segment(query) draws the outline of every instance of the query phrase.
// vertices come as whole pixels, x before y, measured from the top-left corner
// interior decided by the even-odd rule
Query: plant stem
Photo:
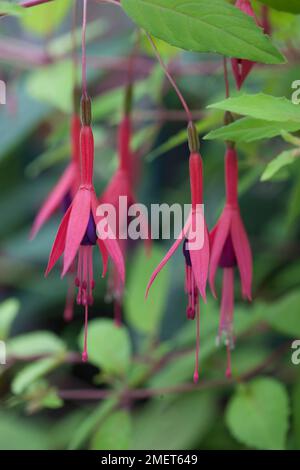
[[[187,115],[187,118],[189,122],[193,122],[192,115],[190,110],[184,98],[175,81],[169,72],[161,56],[160,55],[156,45],[151,36],[146,31],[146,34],[155,54],[168,79],[175,91]]]
[[[83,13],[82,34],[82,92],[83,96],[87,96],[87,79],[86,52],[86,37],[87,17],[87,0],[83,0]]]
[[[186,393],[236,385],[237,383],[246,382],[264,371],[284,354],[290,347],[290,343],[288,342],[282,345],[268,356],[263,362],[254,368],[251,369],[239,377],[229,379],[225,378],[223,379],[206,381],[196,385],[192,383],[186,383],[174,386],[158,388],[132,389],[127,389],[120,393],[120,399],[133,400],[140,400],[168,394]],[[115,394],[115,391],[111,390],[102,389],[100,390],[59,390],[59,396],[65,400],[97,400],[106,399]]]
[[[230,94],[230,90],[228,74],[227,62],[227,58],[225,56],[223,59],[224,76],[225,86],[226,98],[229,98]]]
[[[36,6],[47,3],[54,1],[55,0],[28,0],[21,2],[20,5],[21,6],[25,8],[28,8]]]

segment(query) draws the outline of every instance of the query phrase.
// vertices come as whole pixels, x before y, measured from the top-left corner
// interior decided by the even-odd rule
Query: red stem
[[[184,98],[175,81],[169,72],[162,58],[159,53],[159,52],[155,43],[149,34],[146,32],[149,41],[158,60],[165,73],[165,74],[176,93],[187,115],[187,118],[189,122],[193,122],[192,115],[190,110]]]
[[[82,34],[82,90],[83,96],[87,96],[87,86],[86,65],[86,36],[87,16],[87,0],[83,0],[83,13]]]
[[[23,8],[28,8],[32,7],[46,3],[48,3],[55,0],[28,0],[21,2],[20,6],[25,7]]]

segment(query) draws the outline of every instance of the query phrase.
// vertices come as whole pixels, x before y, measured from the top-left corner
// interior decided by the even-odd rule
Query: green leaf
[[[49,446],[47,433],[43,427],[42,428],[35,425],[27,417],[23,419],[14,415],[11,410],[8,414],[1,411],[0,414],[0,449],[5,451],[10,450],[46,450]]]
[[[4,14],[16,16],[19,16],[23,14],[25,10],[22,6],[15,4],[10,3],[12,2],[6,1],[0,1],[0,14]]]
[[[47,51],[52,55],[60,57],[65,54],[71,53],[73,48],[73,31],[69,31],[51,40],[47,45]],[[86,44],[102,36],[107,31],[109,27],[107,23],[100,18],[97,19],[88,23],[86,33]],[[82,27],[80,26],[74,31],[75,42],[78,48],[81,44],[82,36]]]
[[[154,400],[147,404],[141,409],[135,412],[133,424],[133,437],[132,448],[138,450],[148,449],[157,450],[166,450],[195,449],[201,440],[209,430],[216,416],[216,404],[214,395],[212,393],[194,392],[171,398],[161,397],[160,400]]]
[[[234,396],[230,401],[226,411],[226,422],[231,432],[236,439],[250,447],[266,450],[281,450],[285,448],[285,444],[288,427],[289,404],[287,392],[282,384],[271,378],[258,378],[245,385],[240,386]]]
[[[11,386],[13,393],[17,395],[22,393],[26,391],[27,387],[31,386],[33,382],[43,377],[57,367],[61,363],[63,362],[63,357],[61,356],[59,357],[54,357],[42,359],[38,361],[32,363],[26,366],[18,373],[15,376]]]
[[[263,173],[261,177],[261,181],[266,181],[271,179],[281,170],[287,166],[292,164],[295,162],[296,158],[300,156],[300,151],[297,149],[291,149],[293,150],[288,150],[283,152],[280,154],[268,164]]]
[[[250,142],[272,138],[281,134],[282,131],[287,131],[294,132],[300,129],[300,123],[290,122],[274,122],[250,117],[246,117],[233,122],[233,123],[210,132],[203,138],[206,140],[215,140],[213,139],[230,140],[238,143],[241,142]]]
[[[58,28],[68,12],[72,4],[72,0],[57,0],[59,1],[52,2],[26,9],[21,19],[21,23],[24,28],[29,32],[40,36],[47,36],[57,28]]]
[[[300,7],[299,0],[260,0],[260,2],[273,8],[277,10],[282,11],[294,13],[299,13],[300,15]]]
[[[299,123],[300,121],[300,107],[294,104],[284,97],[276,97],[261,93],[256,94],[242,94],[208,106],[208,108],[213,108],[230,111],[239,114],[259,119],[276,122],[280,122],[293,121]]]
[[[7,346],[7,353],[9,357],[20,358],[24,359],[25,358],[39,355],[54,354],[65,351],[65,346],[62,340],[54,334],[50,332],[44,331],[36,331],[36,332],[20,335],[13,338],[8,341]]]
[[[300,450],[300,402],[299,398],[300,394],[300,382],[298,382],[293,388],[292,399],[292,403],[293,411],[292,415],[293,419],[293,426],[294,434],[296,442],[296,448]]]
[[[132,428],[131,417],[128,411],[122,410],[117,410],[106,418],[95,431],[92,438],[90,446],[91,450],[126,450],[130,448],[131,436]]]
[[[19,300],[12,298],[5,301],[0,304],[0,340],[5,340],[9,335],[12,324],[18,313],[20,306]]]
[[[147,257],[145,251],[142,246],[137,252],[132,262],[130,274],[128,280],[125,299],[125,309],[126,317],[130,325],[136,330],[146,334],[154,334],[158,332],[164,310],[166,299],[168,292],[168,266],[160,273],[158,282],[152,286],[148,299],[145,299],[145,294],[146,288],[152,273],[165,254],[163,250],[153,245],[151,252],[151,257]]]
[[[300,319],[299,312],[300,296],[299,292],[296,291],[275,302],[268,310],[266,319],[271,326],[275,329],[284,334],[293,338],[300,337]]]
[[[29,94],[36,99],[44,102],[56,107],[65,113],[69,113],[72,105],[73,67],[71,60],[65,60],[44,67],[34,71],[27,77],[26,88]]]
[[[125,375],[129,369],[131,356],[131,344],[128,332],[125,326],[117,327],[112,320],[106,319],[101,319],[90,322],[88,334],[88,349],[89,361],[99,367],[106,373],[110,375]],[[81,332],[80,339],[80,345],[83,346],[84,331]]]
[[[228,56],[242,58],[265,63],[282,63],[284,59],[277,49],[273,46],[269,39],[255,23],[253,19],[236,8],[223,0],[215,0],[211,2],[204,0],[138,0],[121,0],[122,5],[128,15],[140,26],[150,33],[172,45],[185,49],[200,52],[214,52]]]
[[[98,406],[91,411],[87,416],[73,431],[71,440],[68,447],[69,450],[75,450],[81,448],[84,443],[86,442],[93,431],[109,414],[116,406],[118,402],[116,398],[113,397],[104,401]]]

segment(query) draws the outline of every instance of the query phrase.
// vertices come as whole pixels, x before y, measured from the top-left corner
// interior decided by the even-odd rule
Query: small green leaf
[[[91,450],[128,450],[130,447],[132,427],[131,421],[131,417],[128,411],[122,410],[117,410],[108,416],[100,425],[93,435],[90,446]]]
[[[149,334],[156,334],[158,331],[164,310],[168,288],[168,266],[160,273],[158,282],[153,285],[147,299],[145,299],[145,294],[146,288],[152,273],[165,254],[163,250],[153,245],[151,252],[151,257],[147,257],[145,250],[141,247],[137,252],[131,264],[131,270],[128,281],[125,299],[125,311],[128,322],[133,328],[142,333]]]
[[[125,375],[129,369],[131,356],[131,344],[128,332],[125,326],[117,327],[112,320],[106,319],[100,319],[90,322],[88,334],[88,349],[89,361],[100,368],[109,375]],[[83,346],[84,331],[81,332],[80,339],[80,346]]]
[[[271,326],[275,329],[284,334],[293,338],[300,337],[300,319],[299,312],[300,296],[299,292],[294,292],[287,295],[275,303],[268,310],[266,319]]]
[[[71,60],[65,60],[44,67],[34,71],[27,77],[26,87],[29,94],[34,98],[56,107],[60,110],[68,114],[72,106],[73,66]]]
[[[148,449],[157,450],[166,450],[195,449],[201,440],[209,430],[216,417],[216,403],[214,394],[202,392],[192,392],[171,398],[163,397],[159,400],[152,400],[142,408],[135,413],[133,423],[133,437],[132,448],[138,450]]]
[[[247,384],[240,386],[228,405],[226,412],[226,422],[231,432],[236,439],[250,447],[267,450],[281,450],[285,448],[286,437],[288,429],[289,401],[287,393],[283,385],[279,382],[270,378],[258,378]]]
[[[265,63],[280,63],[285,60],[280,53],[272,44],[270,40],[255,23],[253,19],[225,1],[221,0],[208,1],[204,0],[138,0],[121,0],[121,4],[128,15],[140,26],[155,36],[177,47],[198,52],[213,52],[228,56],[242,58]]]
[[[290,12],[293,13],[300,14],[300,7],[299,0],[260,0],[260,2],[273,8],[280,11]]]
[[[87,441],[91,434],[94,430],[111,412],[117,405],[118,401],[114,396],[112,398],[102,401],[100,405],[99,405],[91,411],[73,431],[71,441],[68,446],[68,450],[75,450],[81,448],[83,444]]]
[[[7,353],[9,357],[20,358],[24,359],[25,358],[39,355],[54,354],[65,351],[65,346],[62,340],[61,340],[54,334],[50,332],[44,331],[38,331],[36,332],[30,333],[17,336],[9,340],[7,344]]]
[[[203,139],[208,140],[220,139],[224,141],[229,140],[239,143],[240,142],[250,142],[272,138],[281,134],[282,131],[294,132],[300,129],[300,123],[290,122],[275,122],[249,117],[245,117],[234,122],[228,125],[212,131],[207,134]]]
[[[0,304],[0,340],[5,340],[8,336],[9,335],[12,324],[18,313],[20,306],[20,304],[18,300],[12,298],[5,301]]]
[[[230,111],[239,114],[259,119],[276,122],[280,122],[293,121],[299,123],[300,121],[300,107],[294,104],[285,97],[276,97],[261,93],[256,94],[242,94],[208,106],[208,108],[213,108]]]
[[[295,162],[296,158],[300,156],[300,151],[297,149],[291,149],[293,150],[288,150],[283,152],[280,154],[268,164],[263,173],[261,177],[261,181],[266,181],[271,179],[281,170],[287,166],[292,164]]]
[[[48,436],[44,426],[38,426],[31,420],[26,417],[23,418],[15,415],[12,411],[5,413],[1,410],[0,415],[0,449],[5,451],[12,450],[45,450],[49,448]]]
[[[64,403],[62,399],[59,396],[56,389],[54,388],[50,388],[47,393],[42,399],[40,403],[42,407],[48,408],[51,409],[57,409],[62,407]]]
[[[0,14],[5,14],[15,16],[19,16],[23,14],[25,10],[22,6],[15,4],[12,3],[8,1],[0,1]]]
[[[292,413],[293,419],[293,426],[294,434],[296,442],[296,447],[299,451],[300,447],[300,402],[299,398],[300,394],[300,382],[298,382],[293,388],[292,398],[293,414]]]
[[[58,28],[64,19],[68,12],[72,4],[72,0],[57,0],[59,1],[51,2],[47,3],[30,8],[26,9],[21,19],[21,24],[26,30],[32,34],[35,34],[39,36],[47,36],[57,28]]]
[[[11,386],[13,393],[17,395],[22,393],[26,391],[27,387],[31,386],[33,382],[37,380],[46,375],[54,369],[63,361],[63,357],[52,357],[50,358],[46,358],[32,363],[24,367],[20,372],[16,374]]]

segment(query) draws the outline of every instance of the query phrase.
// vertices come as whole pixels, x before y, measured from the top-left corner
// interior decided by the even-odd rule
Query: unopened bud
[[[81,113],[82,125],[85,126],[90,126],[91,124],[92,119],[91,106],[91,100],[89,96],[85,95],[83,95],[81,99]]]
[[[188,140],[189,148],[191,153],[198,153],[200,148],[200,145],[198,133],[196,128],[193,122],[189,122],[187,130],[188,130]]]

